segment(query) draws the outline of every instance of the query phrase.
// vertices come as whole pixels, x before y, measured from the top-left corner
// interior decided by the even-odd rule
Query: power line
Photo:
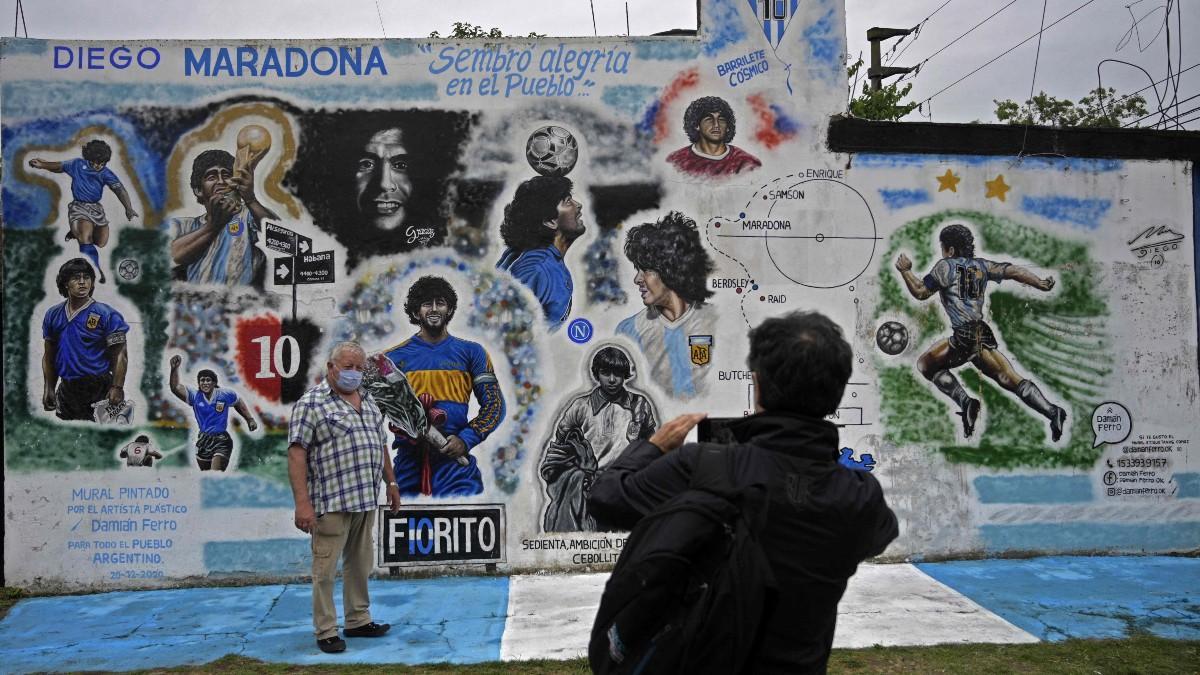
[[[1195,121],[1200,120],[1200,115],[1176,123],[1181,127],[1187,124]]]
[[[1161,124],[1165,127],[1172,122],[1176,122],[1178,118],[1200,111],[1200,105],[1184,112],[1160,122],[1155,125]],[[1191,98],[1196,98],[1195,96]]]
[[[923,100],[921,103],[928,101],[944,92],[1005,56],[1035,37],[1058,24],[1096,1],[1097,0],[1088,0],[1069,13],[1060,18],[1054,22],[1046,26],[1036,34],[1026,38],[1007,50],[943,88],[931,96]]]
[[[375,0],[375,4],[380,24],[382,34],[385,39],[387,38],[386,30],[383,19],[379,3],[379,0]]]
[[[1114,99],[1109,105],[1116,105],[1148,89],[1154,88],[1172,78],[1178,79],[1182,74],[1200,66],[1200,61],[1171,75],[1169,75],[1159,80],[1153,81],[1149,85],[1130,93]],[[1100,65],[1106,62],[1111,61],[1137,68],[1147,75],[1148,78],[1153,79],[1145,69],[1131,63],[1115,59],[1104,59],[1097,65],[1098,79],[1098,87],[1103,88],[1102,82],[1100,80],[1099,71]],[[1161,110],[1162,99],[1158,96],[1157,89],[1155,89],[1155,95]],[[1089,112],[1093,112],[1098,109],[1103,110],[1103,102],[1099,106],[1091,108]]]
[[[1037,69],[1040,58],[1040,49],[1042,41],[1042,35],[1045,29],[1045,15],[1048,3],[1048,0],[1043,0],[1043,10],[1039,25],[1037,49],[1035,53],[1035,61],[1032,69],[1030,93],[1028,99],[1032,102],[1035,86]],[[1023,135],[1021,148],[1018,153],[1018,157],[1023,155],[1029,127],[1029,123],[1026,123]],[[1032,110],[1029,118],[1032,123]]]
[[[1163,97],[1158,94],[1157,85],[1171,78],[1170,74],[1165,78],[1156,82],[1146,69],[1136,64],[1117,59],[1104,59],[1097,63],[1097,78],[1098,88],[1102,90],[1103,86],[1101,75],[1101,68],[1104,63],[1109,62],[1118,63],[1141,71],[1151,81],[1150,85],[1114,101],[1112,105],[1116,105],[1148,88],[1154,87],[1154,95],[1160,110],[1163,102]],[[1107,115],[1108,113],[1104,108],[1103,96],[1101,94],[1098,108]],[[1096,108],[1092,108],[1088,112],[1094,112]]]
[[[976,24],[968,30],[929,56],[924,59],[918,64],[918,68],[924,65],[944,51],[986,23],[1009,7],[1016,3],[1019,0],[1012,0],[995,12]]]
[[[21,0],[17,0],[16,3],[14,15],[14,30],[13,37],[17,37],[17,32],[18,18],[25,38],[28,38],[28,34],[24,12]]]
[[[1136,123],[1163,113],[1163,110],[1159,109],[1143,117],[1121,126],[1123,128],[1134,125]],[[1200,98],[1200,94],[1197,94],[1181,100],[1176,103],[1176,106],[1198,98]],[[1174,118],[1180,117],[1183,115],[1189,114],[1195,110],[1189,110],[1174,116]],[[1154,123],[1154,126],[1167,123],[1171,120],[1169,119]]]
[[[892,48],[889,52],[887,60],[888,63],[900,58],[906,50],[914,44],[919,35],[921,30],[926,23],[953,0],[946,0],[940,6],[916,24],[913,28],[913,40],[909,42],[907,46],[898,53],[895,53],[896,48],[909,36],[903,36]]]
[[[1045,16],[1048,0],[1043,0],[1043,10],[1039,26],[1037,48],[1035,54],[1035,61],[1033,65],[1029,98],[1032,100],[1035,86],[1037,69],[1040,58],[1040,49],[1042,41],[1042,37],[1045,27]]]

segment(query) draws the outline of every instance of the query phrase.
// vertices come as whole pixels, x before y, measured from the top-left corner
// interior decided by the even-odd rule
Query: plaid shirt
[[[289,426],[289,444],[298,444],[306,449],[309,496],[316,513],[372,511],[377,508],[378,487],[382,477],[382,464],[385,460],[386,441],[383,429],[384,416],[369,394],[361,389],[361,413],[335,392],[326,379],[308,391],[294,405]]]

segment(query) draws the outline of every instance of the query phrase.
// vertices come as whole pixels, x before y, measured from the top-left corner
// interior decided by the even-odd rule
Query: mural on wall
[[[654,404],[646,395],[629,386],[635,378],[633,360],[625,350],[615,345],[605,345],[592,352],[588,359],[591,388],[583,393],[572,396],[556,417],[539,464],[539,474],[546,486],[547,502],[543,525],[544,532],[590,531],[597,529],[595,521],[588,513],[586,499],[597,473],[613,462],[623,449],[633,440],[647,439],[653,434],[659,423]]]
[[[414,438],[394,427],[394,472],[402,495],[467,496],[483,493],[483,481],[477,462],[470,452],[496,430],[505,419],[505,401],[488,352],[478,343],[456,337],[450,333],[449,326],[458,307],[458,295],[444,278],[430,275],[419,278],[407,290],[402,310],[419,332],[384,353],[406,376],[418,398],[425,404],[428,418],[447,438],[446,446],[435,448],[424,438]],[[474,395],[479,413],[468,420],[468,408]]]
[[[1049,420],[1051,443],[1057,443],[1062,435],[1067,417],[1066,410],[1048,401],[1034,382],[1019,375],[1009,360],[999,349],[997,339],[985,318],[987,284],[1012,280],[1043,292],[1050,292],[1056,283],[1053,276],[1040,277],[1024,267],[1008,262],[994,262],[975,255],[975,237],[968,227],[958,222],[942,227],[938,235],[942,256],[922,279],[912,272],[912,261],[903,252],[897,257],[895,265],[912,297],[919,301],[927,300],[936,293],[951,324],[952,335],[935,342],[918,358],[917,366],[923,377],[958,405],[964,439],[972,436],[981,411],[980,400],[970,397],[951,371],[968,362],[1004,389],[1015,394],[1028,407]]]
[[[285,436],[291,405],[322,376],[331,344],[358,340],[376,365],[369,387],[389,415],[392,461],[408,510],[380,524],[384,564],[497,564],[573,570],[615,562],[626,535],[597,531],[585,503],[592,480],[625,446],[679,413],[701,410],[723,419],[754,413],[752,374],[746,368],[746,331],[769,315],[806,308],[828,313],[852,336],[856,369],[837,413],[844,466],[877,473],[906,524],[889,554],[904,556],[1025,551],[1194,549],[1200,482],[1190,451],[1196,434],[1196,327],[1190,166],[1177,162],[830,154],[825,145],[827,118],[845,106],[843,10],[835,0],[776,2],[704,0],[697,37],[442,41],[203,43],[83,43],[6,39],[0,45],[4,177],[5,577],[10,583],[89,587],[176,582],[193,576],[287,576],[308,570],[309,544],[292,526]]]

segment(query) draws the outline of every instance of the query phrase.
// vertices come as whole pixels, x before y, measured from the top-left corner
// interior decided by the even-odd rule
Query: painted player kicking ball
[[[984,320],[985,291],[988,282],[1000,282],[1010,279],[1042,291],[1050,291],[1056,285],[1053,277],[1040,278],[1026,268],[1007,262],[997,262],[975,257],[973,233],[963,224],[951,224],[941,230],[939,237],[943,257],[922,280],[912,272],[912,261],[901,253],[895,263],[911,295],[922,302],[937,292],[954,330],[951,337],[939,340],[919,357],[917,365],[922,375],[959,406],[965,437],[972,436],[981,407],[979,400],[970,397],[950,370],[969,362],[1005,389],[1015,394],[1029,407],[1050,420],[1051,441],[1057,442],[1062,434],[1067,414],[1063,408],[1049,402],[1034,382],[1020,376],[999,349],[992,330]]]
[[[228,465],[232,452],[232,439],[228,432],[229,407],[233,406],[246,422],[249,431],[255,431],[258,425],[243,399],[233,390],[219,387],[216,373],[208,369],[201,369],[197,375],[198,389],[182,386],[179,371],[183,359],[177,355],[171,358],[170,389],[179,399],[192,407],[199,427],[199,433],[196,443],[196,459],[201,471],[213,470],[224,471]]]
[[[133,208],[128,193],[118,178],[107,166],[112,154],[111,147],[103,141],[97,139],[88,142],[82,148],[82,157],[59,162],[33,158],[28,163],[30,167],[55,173],[65,173],[71,177],[71,191],[73,199],[68,205],[69,231],[65,238],[77,240],[80,252],[88,258],[99,272],[99,283],[105,283],[105,276],[100,265],[98,248],[106,246],[109,236],[109,222],[100,201],[106,186],[117,196],[124,208],[126,220],[132,220],[139,215]]]

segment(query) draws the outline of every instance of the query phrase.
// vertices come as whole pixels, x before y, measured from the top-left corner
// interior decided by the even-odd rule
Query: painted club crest
[[[96,329],[100,322],[100,315],[96,313],[90,313],[87,319],[86,324],[87,329]]]
[[[230,235],[237,236],[240,234],[242,227],[242,223],[238,220],[232,220],[228,225],[228,231]]]
[[[711,352],[714,338],[710,335],[695,335],[688,338],[691,362],[695,365],[700,366],[704,366],[709,364],[711,360]]]
[[[216,412],[220,413],[224,412],[225,408],[225,402],[219,400],[214,407]]]
[[[791,19],[796,13],[800,0],[747,0],[757,19],[761,21],[766,39],[773,47],[777,48]]]

